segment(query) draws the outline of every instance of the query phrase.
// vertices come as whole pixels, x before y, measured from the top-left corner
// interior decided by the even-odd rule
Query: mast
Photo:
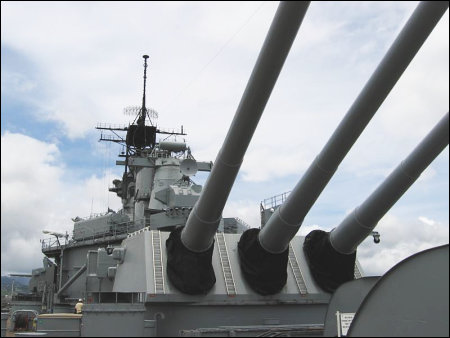
[[[147,59],[150,57],[147,55],[143,55],[144,61],[144,73],[143,80],[144,78],[143,87],[143,95],[141,113],[137,123],[140,126],[144,126],[145,124],[145,120],[147,111],[146,104],[146,83],[147,75],[146,77],[147,67]]]

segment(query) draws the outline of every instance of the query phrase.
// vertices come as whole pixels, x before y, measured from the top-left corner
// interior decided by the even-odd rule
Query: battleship
[[[355,255],[364,238],[373,236],[375,242],[380,241],[375,226],[449,143],[449,118],[448,111],[429,133],[374,191],[332,231],[313,230],[306,237],[296,235],[305,217],[336,171],[342,161],[448,8],[448,2],[421,2],[413,13],[327,143],[290,193],[261,204],[261,228],[251,228],[238,217],[223,218],[222,213],[252,137],[309,6],[309,2],[281,2],[278,8],[224,142],[214,162],[197,160],[187,143],[173,140],[169,137],[186,135],[182,127],[179,131],[165,131],[156,126],[157,113],[146,106],[146,87],[148,55],[144,55],[144,75],[142,105],[133,110],[137,116],[128,126],[98,125],[101,141],[117,143],[125,147],[115,164],[124,167],[122,179],[115,179],[110,190],[122,200],[122,209],[87,218],[74,218],[73,235],[48,231],[53,239],[42,241],[43,265],[30,273],[29,293],[16,295],[8,313],[2,313],[2,336],[241,336],[449,336],[449,283],[448,244],[420,252],[402,261],[381,277],[366,277]],[[198,172],[210,173],[204,186],[195,183],[193,177]],[[83,303],[82,313],[74,313],[74,306],[80,299]]]

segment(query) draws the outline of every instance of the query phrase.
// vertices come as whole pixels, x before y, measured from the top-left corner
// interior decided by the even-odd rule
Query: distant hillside
[[[28,287],[29,279],[31,278],[25,277],[17,277],[1,276],[1,295],[3,296],[6,294],[10,294],[13,282],[14,280],[14,291],[17,292],[22,292],[27,293],[29,292]]]

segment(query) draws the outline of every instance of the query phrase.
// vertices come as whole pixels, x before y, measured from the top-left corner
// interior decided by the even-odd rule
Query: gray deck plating
[[[118,265],[112,292],[141,292],[147,294],[146,302],[197,302],[201,304],[221,303],[234,304],[240,304],[245,301],[253,304],[296,303],[327,303],[330,296],[318,287],[310,275],[308,266],[305,259],[302,248],[304,237],[295,237],[291,243],[292,257],[296,258],[291,263],[294,267],[288,268],[288,277],[286,285],[279,294],[268,296],[262,296],[256,293],[250,288],[241,274],[237,246],[240,236],[239,234],[218,234],[212,259],[217,282],[208,294],[197,296],[186,295],[174,288],[168,280],[166,274],[167,257],[165,247],[165,243],[170,233],[154,231],[145,228],[130,235],[123,241],[122,246],[127,249],[123,263]],[[156,236],[160,236],[160,241],[155,240]],[[162,280],[164,280],[164,293],[162,287]],[[163,273],[164,279],[161,278],[161,269]]]

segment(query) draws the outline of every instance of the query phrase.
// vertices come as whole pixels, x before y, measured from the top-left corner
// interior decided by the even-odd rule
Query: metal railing
[[[115,224],[112,224],[108,230],[101,232],[95,232],[90,229],[90,234],[83,234],[75,240],[69,240],[69,241],[64,238],[59,238],[59,240],[54,237],[41,240],[41,248],[43,251],[59,249],[63,246],[73,246],[78,243],[90,240],[95,240],[99,241],[108,240],[113,240],[118,237],[122,235],[126,235],[135,231],[136,231],[139,225],[144,226],[144,219],[134,222],[132,221]]]
[[[67,245],[69,242],[67,238],[65,237],[59,238],[53,237],[49,237],[51,238],[46,238],[41,240],[41,249],[43,250],[47,250],[55,248],[59,248],[59,247]]]
[[[263,209],[274,208],[282,204],[287,198],[291,191],[289,191],[263,200],[261,203],[261,205],[265,208]]]
[[[118,129],[125,130],[129,127],[128,126],[124,124],[120,124],[102,123],[97,123],[96,129],[113,129],[117,130]]]
[[[146,296],[146,292],[132,292],[128,293],[118,292],[104,292],[92,291],[88,291],[83,295],[86,299],[88,304],[114,303],[121,303],[136,304],[145,302]]]
[[[251,226],[240,218],[238,217],[234,217],[235,220],[239,223],[243,225],[249,229],[251,228]]]
[[[111,212],[109,211],[105,212],[99,213],[93,213],[88,216],[82,217],[80,217],[78,216],[73,219],[71,219],[75,222],[77,222],[91,219],[99,217],[109,215],[107,214]]]
[[[94,230],[87,228],[86,230],[90,231],[87,233],[81,229],[79,232],[76,239],[77,242],[89,240],[105,238],[110,237],[114,237],[136,231],[138,226],[144,227],[144,219],[135,222],[131,221],[115,224],[110,225],[109,229],[102,231],[95,232]],[[81,232],[81,237],[80,235]]]

